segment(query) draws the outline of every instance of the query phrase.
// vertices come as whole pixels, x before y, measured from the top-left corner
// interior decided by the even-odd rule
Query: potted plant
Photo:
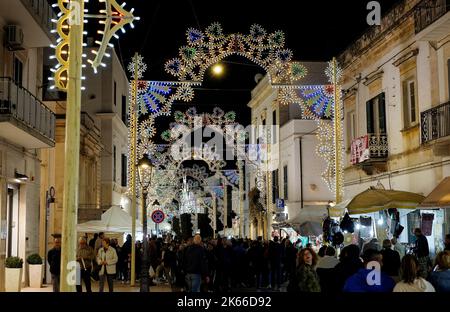
[[[41,288],[42,286],[43,274],[43,264],[41,256],[39,254],[35,253],[36,254],[32,254],[27,257],[27,262],[29,265],[29,271],[30,287],[33,288]]]
[[[22,274],[23,260],[19,257],[8,257],[5,261],[5,291],[10,292],[20,292],[21,288],[22,280]]]

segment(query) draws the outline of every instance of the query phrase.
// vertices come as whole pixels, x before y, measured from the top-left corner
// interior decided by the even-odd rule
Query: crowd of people
[[[335,247],[324,245],[317,252],[310,246],[302,246],[301,240],[294,244],[287,238],[280,240],[277,236],[270,241],[264,241],[260,236],[257,240],[227,238],[203,239],[198,234],[186,240],[174,239],[170,236],[158,237],[149,237],[147,252],[150,268],[151,285],[166,283],[175,291],[198,292],[227,292],[242,288],[295,292],[320,292],[331,294],[342,292],[450,292],[450,235],[446,236],[444,251],[438,253],[433,263],[429,253],[428,242],[419,229],[415,229],[416,245],[413,254],[407,254],[404,247],[395,239],[385,240],[380,245],[378,241],[373,240],[361,247],[352,244],[343,248],[337,257]],[[107,238],[101,233],[88,242],[85,237],[80,238],[76,257],[81,269],[81,280],[85,283],[86,291],[91,292],[91,278],[99,279],[99,291],[103,292],[105,280],[108,284],[109,292],[113,291],[114,280],[124,283],[129,282],[132,239],[130,234],[121,247],[116,240]],[[59,282],[58,269],[54,262],[55,250],[51,250],[48,257],[55,291]],[[143,247],[139,240],[136,244],[136,279],[141,277]],[[55,249],[59,248],[59,241],[55,241]],[[77,291],[82,291],[81,283],[77,287]]]

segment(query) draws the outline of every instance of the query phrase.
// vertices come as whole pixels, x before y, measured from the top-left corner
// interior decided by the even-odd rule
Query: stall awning
[[[354,197],[347,206],[348,211],[350,215],[355,214],[361,214],[374,212],[392,208],[403,209],[416,209],[419,204],[423,201],[425,197],[419,194],[403,191],[393,190],[389,190],[370,188]]]
[[[417,208],[425,208],[423,207],[432,208],[450,208],[450,177],[446,177],[422,202]]]

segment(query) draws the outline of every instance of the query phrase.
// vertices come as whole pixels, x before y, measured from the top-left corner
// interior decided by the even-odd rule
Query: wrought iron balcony
[[[421,140],[422,144],[430,142],[441,138],[448,137],[450,138],[450,101],[448,102],[432,108],[421,113]]]
[[[439,21],[436,25],[436,27],[431,27],[425,31],[421,39],[426,40],[439,40],[447,35],[450,23],[450,15],[446,14],[450,11],[450,0],[424,0],[416,5],[414,14],[415,22],[415,33],[417,34],[421,32],[436,22]],[[441,18],[445,15],[445,18]]]
[[[0,77],[0,136],[8,140],[18,144],[28,149],[37,148],[46,148],[55,146],[55,117],[54,113],[32,94],[24,88],[15,84],[9,77]]]
[[[34,18],[48,34],[54,28],[54,24],[50,21],[53,19],[57,19],[57,16],[53,9],[47,0],[20,0],[27,8]]]
[[[387,134],[370,134],[369,137],[369,144],[370,158],[373,159],[386,159],[388,156],[388,139]]]
[[[383,133],[377,134],[368,134],[364,136],[352,140],[351,153],[351,164],[357,164],[362,163],[367,164],[372,162],[376,162],[385,161],[388,156],[388,139],[387,134]]]

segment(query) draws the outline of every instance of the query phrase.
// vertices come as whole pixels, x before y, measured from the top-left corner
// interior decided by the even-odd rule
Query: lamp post
[[[138,161],[138,169],[139,179],[141,187],[142,192],[141,201],[142,214],[143,234],[143,251],[141,272],[140,285],[140,292],[149,292],[149,265],[148,252],[147,217],[147,207],[146,203],[148,194],[148,189],[151,184],[153,166],[150,160],[144,154],[144,157]]]

